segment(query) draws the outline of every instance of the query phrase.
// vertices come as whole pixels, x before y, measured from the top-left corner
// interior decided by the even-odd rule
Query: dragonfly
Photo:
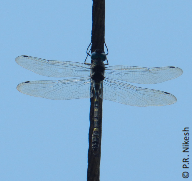
[[[66,61],[49,60],[25,55],[18,56],[15,60],[19,65],[33,72],[44,76],[62,78],[61,80],[46,80],[28,81],[18,84],[17,89],[20,92],[32,96],[55,100],[65,100],[85,98],[94,98],[94,124],[92,136],[92,149],[94,154],[98,154],[99,145],[101,138],[101,134],[99,116],[100,107],[99,106],[99,99],[112,101],[127,105],[143,107],[150,106],[160,106],[171,105],[177,101],[176,97],[170,93],[158,90],[150,89],[132,85],[129,83],[148,84],[155,84],[177,78],[183,73],[182,69],[174,66],[158,67],[149,68],[145,67],[116,65],[114,66],[108,66],[107,54],[99,50],[97,50],[91,53],[91,63],[85,63]]]

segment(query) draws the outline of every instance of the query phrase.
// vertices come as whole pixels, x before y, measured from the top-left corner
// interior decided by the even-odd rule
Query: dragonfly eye
[[[100,60],[105,61],[106,59],[106,54],[104,53],[98,53],[97,50],[91,54],[91,60]]]

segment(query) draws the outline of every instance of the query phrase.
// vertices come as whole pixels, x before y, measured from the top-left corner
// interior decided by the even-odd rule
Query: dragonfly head
[[[103,50],[97,49],[91,54],[91,60],[100,60],[104,61],[108,58],[106,58],[106,54],[103,52],[101,51]]]

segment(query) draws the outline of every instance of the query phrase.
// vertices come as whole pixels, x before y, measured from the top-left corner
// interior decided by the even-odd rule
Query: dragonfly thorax
[[[100,60],[94,59],[96,60],[92,60],[91,67],[91,78],[97,82],[103,81],[104,80],[104,76],[105,66],[102,60]]]

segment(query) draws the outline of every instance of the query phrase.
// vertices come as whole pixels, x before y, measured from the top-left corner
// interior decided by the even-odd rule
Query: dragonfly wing
[[[150,89],[138,87],[128,84],[128,83],[116,80],[110,80],[107,78],[102,82],[104,82],[103,93],[103,99],[104,99],[116,102],[127,105],[144,107],[149,106],[163,106],[172,104],[176,102],[177,100],[175,96],[169,93],[157,90]]]
[[[146,67],[140,67],[134,66],[130,67],[126,66],[122,66],[118,65],[119,66],[110,66],[107,68],[106,69],[105,74],[107,78],[125,81],[133,83],[146,84],[154,84],[163,82],[169,80],[179,77],[183,73],[182,69],[173,66],[161,67],[148,68]]]
[[[57,100],[67,100],[72,99],[89,98],[90,96],[90,78],[81,78],[79,79],[73,79],[55,80],[57,81],[52,80],[32,81],[27,81],[22,83],[17,86],[17,90],[24,94],[30,95],[31,96],[40,97],[48,99]]]
[[[53,77],[80,77],[89,76],[90,70],[89,66],[82,63],[76,62],[64,61],[48,60],[35,57],[34,57],[23,55],[19,56],[14,60],[19,64],[19,65],[33,72],[44,76]]]

